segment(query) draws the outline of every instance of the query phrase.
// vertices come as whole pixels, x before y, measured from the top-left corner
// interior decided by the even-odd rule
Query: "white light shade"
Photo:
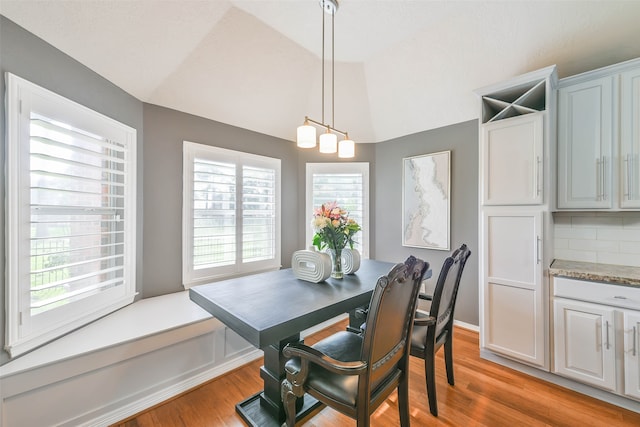
[[[355,155],[355,144],[353,140],[348,139],[344,139],[339,142],[338,153],[338,157],[343,158],[353,158]]]
[[[334,133],[327,132],[320,135],[319,142],[319,152],[329,154],[336,153],[337,149],[337,137]]]
[[[312,148],[316,146],[316,129],[312,126],[305,122],[305,124],[297,128],[297,146],[301,148]]]

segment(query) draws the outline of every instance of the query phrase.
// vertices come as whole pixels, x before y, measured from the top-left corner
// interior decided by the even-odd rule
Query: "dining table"
[[[365,320],[354,313],[362,307],[367,307],[379,277],[387,274],[395,264],[390,262],[364,259],[356,273],[346,275],[341,279],[330,278],[318,283],[298,279],[291,268],[239,277],[191,287],[189,291],[190,299],[199,305],[254,346],[264,351],[264,361],[259,373],[263,381],[263,390],[236,404],[236,411],[248,425],[261,427],[280,426],[286,418],[280,392],[282,381],[285,377],[284,366],[287,358],[281,352],[287,344],[301,341],[301,332],[345,313],[350,313],[350,326],[355,329]],[[321,405],[313,398],[307,395],[297,401],[297,419],[305,418]]]

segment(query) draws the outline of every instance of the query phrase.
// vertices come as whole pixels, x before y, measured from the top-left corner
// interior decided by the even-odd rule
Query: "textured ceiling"
[[[472,90],[556,63],[560,78],[640,56],[640,1],[496,1],[342,0],[335,21],[335,127],[347,131],[356,142],[376,142],[477,118],[480,106]],[[294,141],[296,129],[306,115],[321,120],[321,34],[322,12],[316,0],[49,0],[0,0],[0,13],[40,37],[144,102],[159,105]],[[331,122],[330,80],[326,80],[326,122]]]

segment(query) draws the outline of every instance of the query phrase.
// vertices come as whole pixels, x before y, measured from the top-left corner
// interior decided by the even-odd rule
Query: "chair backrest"
[[[429,315],[437,319],[435,328],[430,328],[437,338],[445,328],[449,328],[453,321],[456,299],[461,277],[467,260],[471,252],[464,243],[460,248],[456,249],[451,256],[447,257],[440,272],[433,295],[431,306],[429,310]]]
[[[406,368],[402,363],[407,363],[410,344],[409,334],[412,326],[421,282],[425,273],[429,267],[428,263],[411,256],[402,264],[398,264],[385,276],[379,278],[372,296],[367,319],[367,326],[363,336],[362,360],[367,361],[370,368],[366,380],[360,382],[360,386],[370,392],[391,376]]]

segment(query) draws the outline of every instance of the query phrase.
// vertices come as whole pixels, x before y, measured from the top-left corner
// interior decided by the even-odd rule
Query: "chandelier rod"
[[[342,131],[337,129],[332,126],[330,126],[327,124],[318,121],[308,117],[309,116],[305,116],[305,121],[307,121],[313,123],[318,126],[325,128],[327,128],[332,131],[341,134],[346,137],[348,137],[348,132]]]
[[[322,57],[321,61],[322,65],[322,84],[321,86],[322,90],[322,121],[324,124],[325,118],[325,15],[324,8],[320,8],[322,9]]]
[[[335,126],[335,98],[334,100],[335,92],[335,85],[334,81],[335,69],[335,60],[334,37],[334,26],[335,12],[331,14],[332,26],[331,30],[332,30],[331,40],[332,44],[332,57],[331,61],[332,67],[332,96],[331,94],[332,100],[332,123],[331,127]]]

